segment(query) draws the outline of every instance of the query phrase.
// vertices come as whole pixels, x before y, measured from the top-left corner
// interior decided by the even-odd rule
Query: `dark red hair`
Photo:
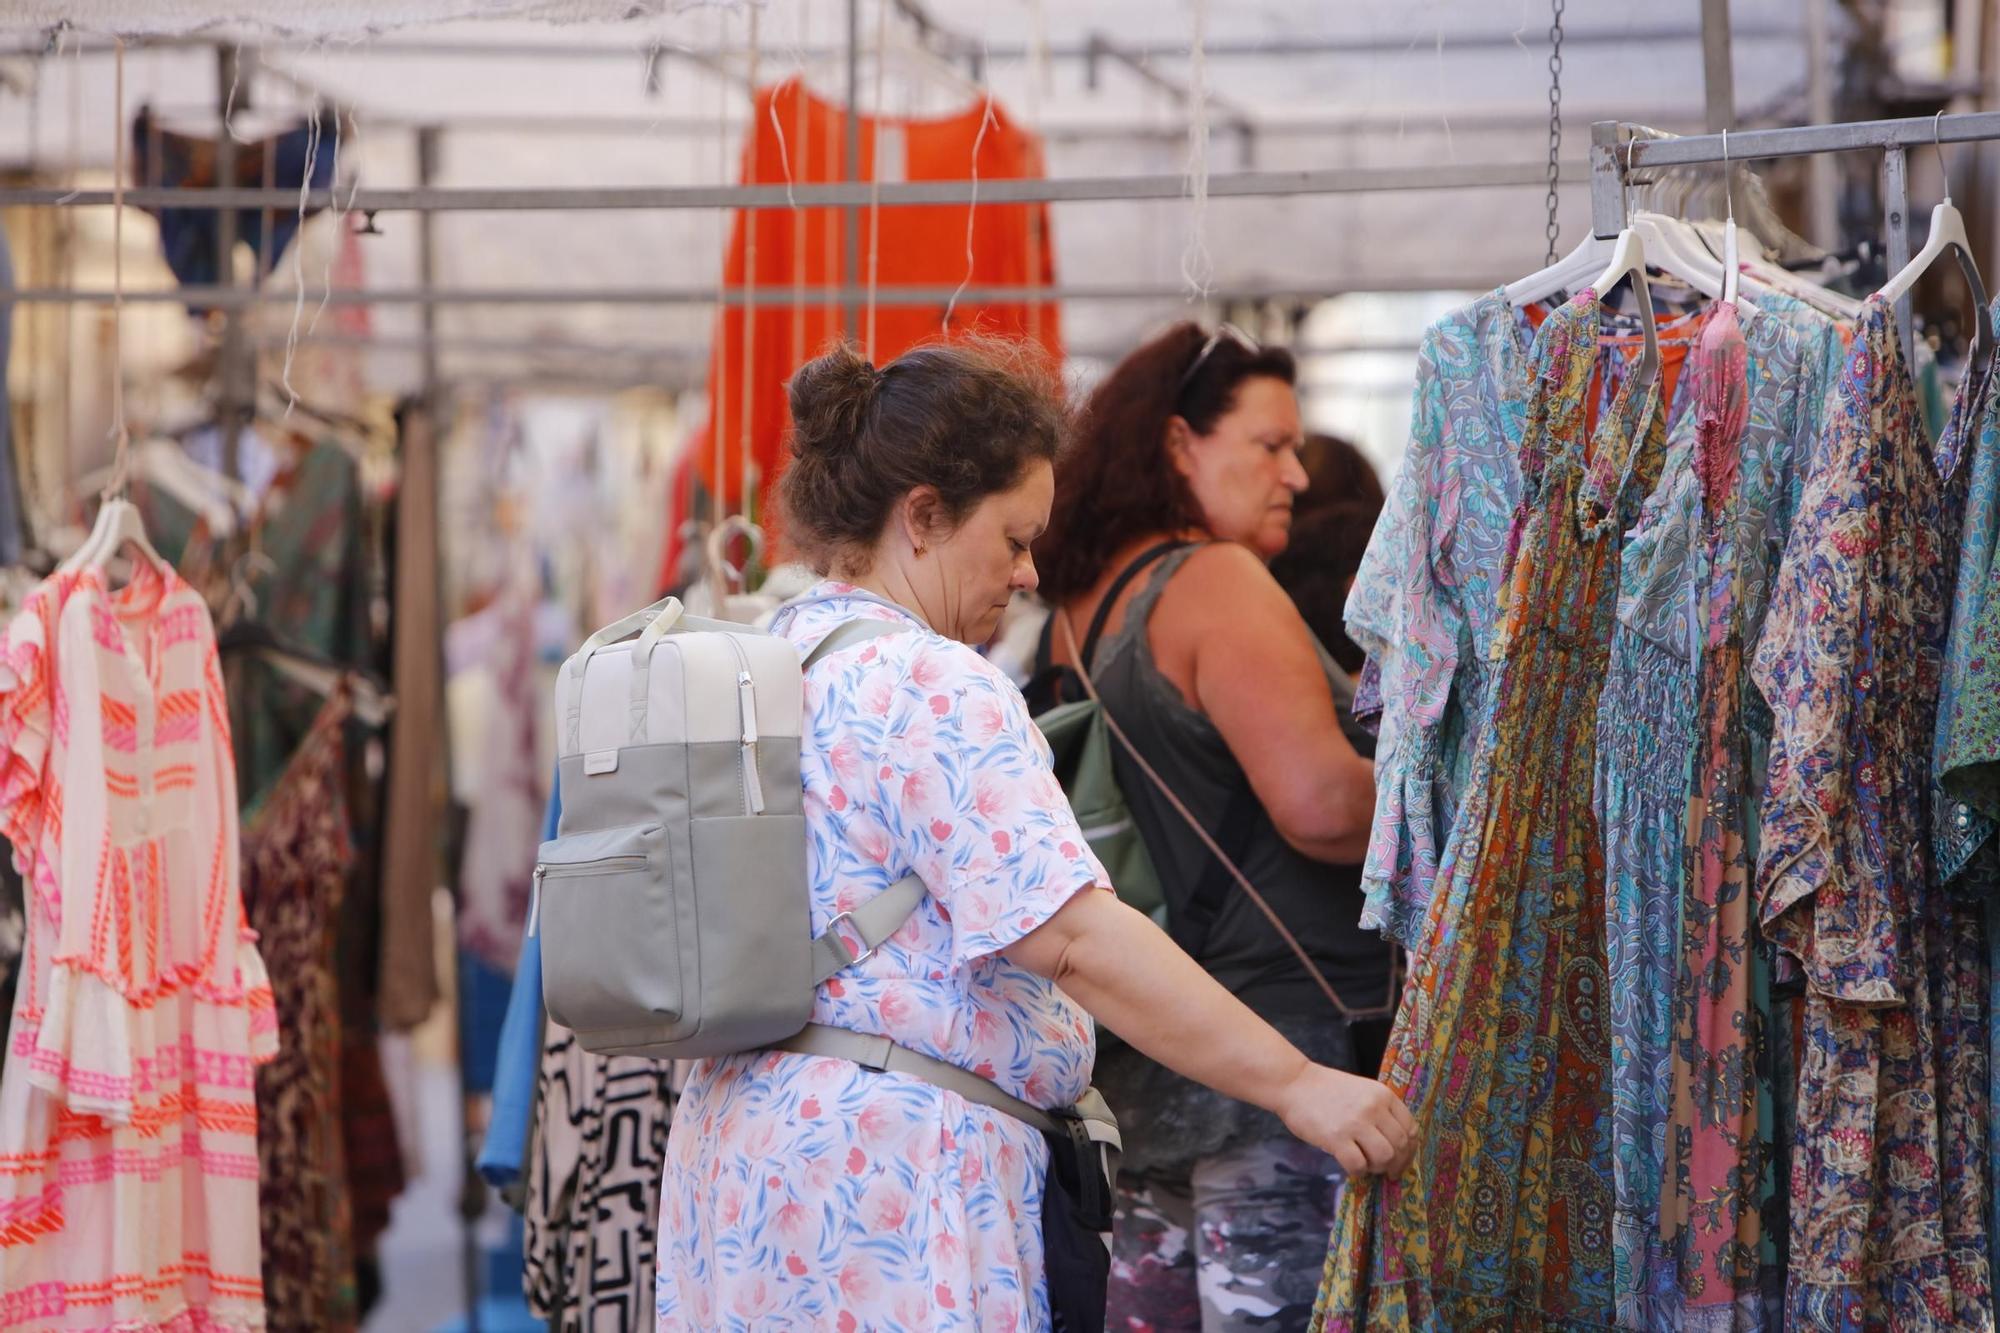
[[[1034,549],[1044,597],[1062,603],[1094,587],[1118,551],[1143,536],[1205,526],[1199,507],[1167,450],[1168,423],[1179,415],[1196,434],[1207,434],[1234,407],[1241,384],[1248,379],[1265,376],[1295,385],[1296,367],[1290,352],[1280,348],[1254,349],[1229,335],[1222,336],[1196,367],[1211,333],[1195,322],[1182,322],[1134,351],[1097,387],[1083,410],[1075,443],[1058,461],[1055,498],[1049,528]]]

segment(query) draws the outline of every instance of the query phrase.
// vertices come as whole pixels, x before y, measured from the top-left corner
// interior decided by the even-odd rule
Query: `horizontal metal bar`
[[[132,35],[127,39],[132,48],[212,47],[220,43],[310,50],[315,56],[458,56],[478,59],[519,58],[525,60],[603,59],[630,60],[658,47],[662,53],[705,60],[746,61],[749,49],[739,46],[695,49],[648,34],[627,44],[553,41],[533,44],[448,38],[391,38],[363,43],[322,42],[235,32],[226,37]],[[1212,40],[1204,43],[1205,59],[1293,58],[1350,54],[1434,54],[1438,42],[1427,35],[1400,36],[1300,37]],[[1646,26],[1565,31],[1565,46],[1699,42],[1700,29],[1681,25]],[[1539,46],[1516,29],[1450,35],[1443,44],[1447,51]],[[1735,42],[1797,40],[1804,34],[1796,24],[1738,25]],[[843,47],[818,46],[762,50],[761,57],[818,63],[843,57]],[[1130,45],[1129,53],[1144,59],[1187,59],[1189,52],[1184,42]],[[1026,61],[1039,55],[1026,43],[1001,43],[980,48],[989,61]],[[1047,49],[1050,60],[1089,61],[1092,51],[1086,43],[1057,43]],[[71,39],[64,54],[108,55],[112,42]],[[0,47],[0,55],[35,56],[46,52],[46,42]]]
[[[719,293],[714,287],[606,289],[422,289],[333,290],[323,298],[328,306],[409,305],[711,305],[789,307],[799,298],[792,286],[767,286]],[[977,304],[1021,304],[1041,302],[1149,302],[1186,300],[1188,289],[1181,285],[1137,284],[1038,288],[1012,287],[882,286],[873,294],[878,305],[888,307],[943,306],[953,298]],[[1248,284],[1217,287],[1208,294],[1210,302],[1315,302],[1346,291],[1486,290],[1498,279],[1493,275],[1418,273],[1401,275],[1370,275],[1341,284]],[[297,304],[296,292],[217,287],[187,287],[124,292],[126,304],[182,304],[220,310]],[[116,295],[105,289],[24,289],[0,293],[0,308],[8,304],[112,303]],[[807,287],[804,303],[814,308],[865,302],[870,297],[866,287]],[[317,309],[323,295],[309,289],[304,304]]]
[[[1937,120],[1922,117],[1731,132],[1728,139],[1728,160],[1741,161],[1854,150],[1922,147],[1936,143],[1957,143],[2000,139],[2000,111],[1947,115]],[[1720,163],[1725,159],[1721,134],[1639,139],[1630,151],[1630,169]],[[1627,167],[1627,148],[1621,143],[1616,152],[1619,168]]]
[[[285,334],[264,334],[253,341],[266,348],[307,345],[379,352],[420,352],[432,348],[444,354],[543,357],[577,356],[598,359],[657,362],[663,364],[708,363],[713,347],[709,342],[666,344],[590,342],[558,339],[511,339],[441,334],[432,339],[422,335],[322,333],[301,333],[296,341]],[[1310,357],[1365,353],[1415,353],[1422,345],[1411,339],[1360,339],[1287,347],[1295,356]],[[1132,350],[1132,345],[1086,344],[1065,347],[1070,356],[1087,359],[1118,359]]]
[[[351,207],[360,212],[464,212],[666,210],[680,209],[902,206],[1001,203],[1179,200],[1188,196],[1186,175],[1164,174],[1067,178],[1011,178],[977,181],[836,182],[795,186],[589,187],[364,189],[352,196]],[[1545,184],[1546,166],[1535,162],[1386,168],[1338,168],[1217,174],[1207,182],[1210,198],[1274,197],[1503,187]],[[253,188],[219,189],[134,187],[123,192],[126,204],[146,208],[264,209],[290,211],[350,206],[350,194],[340,189],[313,191]],[[0,188],[0,206],[106,206],[115,201],[109,189],[75,191],[46,187]],[[1565,167],[1564,179],[1584,180],[1582,164]]]

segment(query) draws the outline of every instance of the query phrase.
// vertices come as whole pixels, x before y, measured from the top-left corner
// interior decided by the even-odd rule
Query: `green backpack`
[[[1038,657],[1041,667],[1029,688],[1031,700],[1053,700],[1034,718],[1054,753],[1054,771],[1093,853],[1101,860],[1120,899],[1166,926],[1166,901],[1160,878],[1117,777],[1111,723],[1087,675],[1070,667],[1052,667],[1052,637],[1063,612],[1054,608],[1043,631]],[[1139,554],[1109,587],[1096,612],[1079,652],[1070,644],[1075,660],[1089,668],[1111,610],[1134,578],[1154,563],[1189,543],[1167,540]]]

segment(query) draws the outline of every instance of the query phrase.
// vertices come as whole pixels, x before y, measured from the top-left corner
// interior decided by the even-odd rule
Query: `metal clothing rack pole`
[[[1913,147],[2000,139],[2000,112],[1980,112],[1930,118],[1921,117],[1730,133],[1726,147],[1720,134],[1678,137],[1660,136],[1644,127],[1610,121],[1593,123],[1590,165],[1593,234],[1602,239],[1615,236],[1625,222],[1624,190],[1629,180],[1648,169],[1746,161],[1860,150],[1883,150],[1882,178],[1884,202],[1886,252],[1890,272],[1897,272],[1910,261],[1907,150]],[[1897,319],[1907,355],[1913,336],[1910,300],[1907,295],[1897,303]]]
[[[358,190],[350,207],[361,213],[669,210],[730,208],[863,207],[872,203],[867,181],[786,185],[658,187],[450,187]],[[1547,179],[1546,162],[1375,168],[1329,168],[1217,174],[1209,179],[1209,198],[1283,197],[1359,193],[1543,186]],[[886,182],[879,186],[881,206],[987,203],[994,204],[1181,200],[1187,196],[1187,181],[1182,173],[1137,175]],[[253,188],[221,189],[140,187],[124,191],[124,203],[139,208],[300,209],[350,208],[347,192],[333,189],[313,191]],[[107,206],[113,203],[111,190],[72,191],[51,187],[0,187],[0,206]],[[1572,163],[1562,168],[1562,181],[1585,180],[1586,169]]]
[[[386,305],[550,305],[573,304],[665,306],[717,304],[718,292],[703,288],[421,288],[309,291],[309,301],[335,307]],[[1187,294],[1185,286],[1160,284],[1005,287],[886,286],[876,290],[877,304],[887,307],[942,306],[953,297],[984,304],[1183,301]],[[1237,301],[1316,301],[1351,290],[1386,291],[1478,290],[1492,287],[1496,274],[1440,271],[1369,275],[1342,283],[1235,284],[1211,290],[1211,300],[1221,304]],[[293,304],[297,296],[290,290],[257,291],[214,287],[188,287],[124,293],[126,304],[181,304],[214,309]],[[6,299],[13,304],[87,304],[112,302],[113,292],[102,289],[39,288],[10,291]],[[765,285],[754,288],[733,288],[720,296],[720,304],[735,306],[789,306],[798,299],[797,287]],[[808,305],[838,305],[867,296],[865,288],[806,288]]]

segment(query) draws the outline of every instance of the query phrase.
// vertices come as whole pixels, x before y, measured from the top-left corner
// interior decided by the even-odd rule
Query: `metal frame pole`
[[[1886,253],[1888,272],[1892,275],[1901,271],[1910,261],[1909,209],[1907,153],[1903,147],[1892,147],[1885,152],[1882,164],[1882,188],[1884,204]],[[1912,297],[1907,293],[1896,301],[1895,314],[1906,362],[1914,368]]]
[[[1147,201],[1177,201],[1188,197],[1184,174],[1139,175],[886,182],[877,187],[861,180],[798,185],[789,192],[784,184],[665,187],[424,188],[359,190],[351,204],[359,212],[485,211],[489,212],[712,209],[862,208],[872,204],[871,189],[880,189],[880,206]],[[1375,168],[1323,168],[1234,172],[1210,177],[1210,199],[1546,186],[1546,162]],[[298,190],[239,188],[229,190],[136,188],[125,192],[126,204],[137,207],[229,208],[298,210],[302,200]],[[71,191],[52,187],[0,187],[0,206],[109,205],[110,190]],[[302,201],[309,210],[350,206],[346,191],[310,191]],[[1562,180],[1581,180],[1581,170],[1565,166]],[[1910,142],[1930,143],[1930,120],[1922,120],[1923,136]],[[1954,142],[1951,117],[1944,122],[1944,142]],[[1767,135],[1799,131],[1762,131]]]
[[[424,339],[422,396],[434,422],[442,422],[442,386],[437,348],[438,321],[437,302],[426,302],[421,306],[420,325]],[[423,289],[435,290],[437,286],[437,213],[421,215],[418,232],[418,278]],[[434,185],[439,172],[442,134],[434,127],[419,129],[416,136],[417,170],[420,186],[428,188]]]
[[[1706,128],[1710,134],[1735,127],[1735,101],[1729,0],[1702,0],[1701,22]]]

